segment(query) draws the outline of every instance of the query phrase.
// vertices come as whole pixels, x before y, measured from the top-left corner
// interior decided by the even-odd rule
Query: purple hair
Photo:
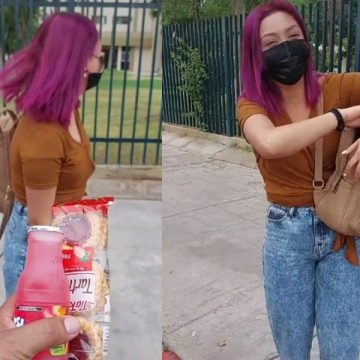
[[[295,7],[285,0],[273,0],[271,2],[257,6],[249,15],[245,21],[242,51],[242,57],[241,74],[243,85],[243,91],[241,96],[262,106],[270,115],[281,115],[284,111],[281,105],[282,95],[279,86],[273,81],[264,75],[265,66],[263,60],[260,37],[260,25],[262,20],[266,17],[275,12],[285,12],[293,17],[301,29],[305,40],[311,50],[303,20]],[[318,74],[314,72],[312,61],[312,56],[309,56],[306,73],[304,74],[306,98],[307,104],[311,106],[315,106],[318,100],[320,93],[320,86],[318,80]]]
[[[79,105],[79,96],[85,80],[84,74],[88,59],[92,55],[99,37],[95,24],[86,17],[82,15],[74,13],[59,12],[50,16],[40,27],[29,45],[12,56],[0,72],[0,90],[6,103],[14,99],[17,109],[30,114],[34,120],[41,122],[57,122],[66,127],[69,125],[72,111]]]

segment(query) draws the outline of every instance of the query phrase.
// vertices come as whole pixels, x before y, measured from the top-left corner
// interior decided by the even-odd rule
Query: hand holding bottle
[[[8,359],[17,360],[30,360],[38,353],[49,348],[69,341],[76,337],[80,330],[80,325],[79,320],[75,317],[67,317],[61,318],[59,317],[41,320],[37,321],[25,326],[16,328],[13,320],[13,316],[15,304],[15,297],[13,296],[6,301],[0,309],[0,360]]]

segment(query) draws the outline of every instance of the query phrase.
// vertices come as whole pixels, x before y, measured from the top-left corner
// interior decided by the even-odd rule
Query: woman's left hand
[[[344,175],[349,178],[356,181],[360,180],[360,139],[358,139],[345,150],[341,154],[345,156],[348,155],[349,159],[346,166],[344,171]]]

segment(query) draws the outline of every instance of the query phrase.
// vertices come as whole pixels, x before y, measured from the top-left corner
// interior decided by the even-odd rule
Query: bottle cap
[[[51,226],[41,226],[35,225],[37,226],[30,226],[28,230],[28,233],[35,231],[40,231],[57,232],[62,233],[62,231],[59,227]]]

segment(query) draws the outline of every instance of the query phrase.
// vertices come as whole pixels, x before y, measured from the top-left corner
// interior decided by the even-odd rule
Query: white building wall
[[[140,40],[142,28],[142,21],[144,9],[132,8],[131,12],[130,33],[130,44],[131,48],[130,55],[130,71],[137,72],[138,68],[140,51]],[[150,10],[146,8],[145,13],[144,33],[145,45],[143,49],[141,70],[142,74],[150,74],[151,71],[152,59],[154,48],[154,40],[156,24],[156,18],[153,17]],[[113,28],[113,22],[115,18],[115,8],[96,8],[83,9],[80,7],[76,7],[75,12],[82,13],[92,19],[102,16],[102,34],[107,43],[103,42],[104,46],[111,46],[110,41]],[[125,39],[129,24],[116,24],[116,33],[118,52],[116,62],[117,69],[121,70],[121,47],[126,45],[124,40]],[[162,42],[161,31],[161,24],[159,29],[155,68],[155,72],[161,72],[161,47]],[[116,12],[116,16],[128,17],[129,13],[129,8],[118,8]],[[48,7],[47,11],[48,15],[56,10]],[[142,0],[134,0],[133,3],[142,3]],[[92,2],[99,4],[99,0],[88,0]],[[100,23],[97,23],[98,30],[100,30]],[[113,2],[116,0],[106,0]],[[60,10],[66,11],[65,8]]]

